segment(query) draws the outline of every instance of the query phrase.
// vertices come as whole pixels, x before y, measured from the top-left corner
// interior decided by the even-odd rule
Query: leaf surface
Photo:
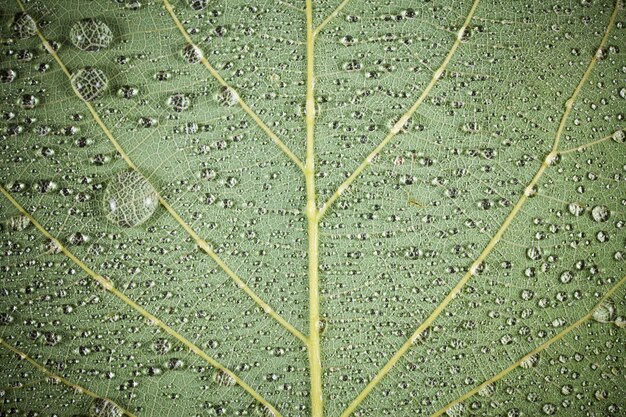
[[[621,1],[542,2],[454,1],[240,1],[204,0],[122,1],[34,0],[3,3],[0,74],[2,101],[0,199],[3,275],[0,296],[0,415],[128,416],[423,416],[622,415],[626,412],[624,332],[626,310],[624,149],[626,121],[625,11]]]

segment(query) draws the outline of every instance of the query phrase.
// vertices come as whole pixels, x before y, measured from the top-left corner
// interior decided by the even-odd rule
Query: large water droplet
[[[532,368],[537,366],[539,361],[539,356],[535,354],[530,356],[522,361],[519,366],[522,368],[527,369]]]
[[[608,220],[610,216],[610,212],[607,206],[594,206],[591,212],[593,220],[597,222],[604,222]]]
[[[135,171],[125,171],[118,174],[112,179],[104,193],[104,207],[107,218],[114,223],[122,227],[133,227],[141,224],[150,218],[158,206],[159,202],[157,192],[142,175]]]
[[[25,13],[19,13],[14,16],[13,22],[11,28],[15,37],[19,39],[24,39],[29,38],[37,34],[37,26],[33,18],[29,15]]]
[[[93,402],[90,408],[89,413],[89,417],[123,417],[123,411],[116,405],[107,399],[97,398]]]
[[[111,30],[105,22],[91,18],[86,18],[75,23],[70,30],[70,40],[73,45],[82,50],[87,51],[98,51],[109,46],[113,38],[113,34]]]
[[[192,64],[200,62],[203,57],[202,51],[197,47],[191,44],[187,44],[181,51],[182,59],[187,63]]]
[[[80,69],[71,76],[71,84],[81,98],[86,101],[91,101],[100,96],[108,86],[108,79],[102,70],[92,67],[86,67]]]
[[[605,323],[613,321],[613,319],[615,312],[615,308],[613,303],[610,299],[604,301],[599,305],[595,309],[592,315],[593,319],[601,323]]]

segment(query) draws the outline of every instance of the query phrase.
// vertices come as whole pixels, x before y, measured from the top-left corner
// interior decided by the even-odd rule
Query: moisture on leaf
[[[35,21],[29,14],[25,13],[19,13],[14,16],[13,21],[11,28],[16,38],[21,39],[29,38],[36,35],[37,31],[37,26]]]
[[[92,18],[88,18],[75,22],[70,29],[69,37],[72,44],[78,48],[85,51],[98,51],[108,47],[113,39],[113,33],[107,24],[103,21]]]
[[[105,191],[103,195],[103,207],[107,218],[116,225],[123,227],[134,227],[143,223],[151,217],[156,210],[159,204],[157,192],[149,182],[142,175],[135,171],[123,171],[114,176],[108,183]]]
[[[91,101],[101,96],[108,86],[108,78],[102,70],[94,67],[84,67],[72,74],[71,82],[73,87],[79,96],[81,98],[86,101]]]

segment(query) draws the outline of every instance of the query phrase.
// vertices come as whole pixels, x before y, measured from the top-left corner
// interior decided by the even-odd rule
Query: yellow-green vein
[[[208,61],[203,54],[201,60],[202,64],[206,67],[212,76],[217,80],[219,84],[228,89],[237,97],[237,101],[240,106],[282,151],[286,155],[303,171],[304,169],[304,164],[278,136],[271,130],[249,106],[234,88],[229,85],[217,71]],[[176,15],[171,4],[168,0],[163,0],[164,6],[187,43],[201,50],[193,41]]]
[[[348,188],[372,162],[373,160],[382,150],[404,127],[413,115],[424,101],[443,74],[460,44],[462,38],[467,30],[478,6],[479,0],[474,0],[470,9],[462,26],[458,31],[454,42],[448,53],[438,69],[434,72],[430,81],[412,106],[399,119],[393,126],[390,131],[373,151],[371,151],[355,170],[337,189],[325,203],[321,206],[319,217],[322,218],[333,204]]]
[[[431,415],[431,417],[437,417],[442,415],[453,406],[471,397],[477,393],[483,388],[500,380],[517,368],[520,364],[544,350],[592,318],[595,309],[612,296],[614,292],[622,286],[626,281],[626,275],[621,280],[602,296],[594,308],[575,322],[524,356],[481,384],[452,401]]]
[[[6,341],[0,338],[0,346],[18,355],[22,359],[26,361],[39,371],[47,376],[47,377],[55,380],[74,389],[78,393],[86,395],[95,399],[103,399],[112,404],[120,410],[126,415],[130,417],[135,417],[137,416],[111,399],[99,395],[88,389],[70,381],[67,379],[50,371],[42,365],[37,362],[24,352],[6,342]]]
[[[561,118],[556,134],[552,149],[553,152],[558,150],[558,146],[567,120],[573,108],[575,102],[586,81],[587,81],[596,63],[600,58],[603,53],[603,50],[608,40],[609,34],[616,20],[618,12],[622,7],[621,0],[616,0],[614,8],[612,12],[603,37],[599,45],[591,59],[582,77],[570,97],[565,103],[565,110]]]
[[[0,184],[0,194],[4,195],[11,204],[36,227],[43,236],[53,242],[54,246],[103,287],[107,291],[122,301],[132,309],[137,312],[151,323],[162,329],[162,330],[185,346],[212,366],[224,372],[233,378],[237,384],[250,394],[255,399],[272,411],[276,416],[280,416],[277,410],[261,395],[230,370],[218,362],[193,343],[164,322],[131,299],[121,291],[117,289],[111,281],[90,268],[83,262],[79,259],[46,229]]]
[[[408,339],[357,396],[340,416],[346,417],[352,413],[381,381],[412,346],[439,316],[471,278],[477,274],[480,266],[492,251],[515,218],[528,198],[534,195],[537,191],[536,187],[541,177],[548,167],[557,160],[558,156],[554,143],[551,152],[545,157],[537,171],[512,209],[489,242],[474,261],[468,270],[430,315],[421,323]],[[606,38],[615,21],[616,10],[619,10],[620,0],[618,0],[609,21],[605,36]],[[558,140],[558,130],[554,139],[555,144]],[[561,124],[566,122],[562,117]],[[589,76],[586,72],[584,76]]]
[[[186,223],[171,205],[158,192],[158,198],[160,203],[166,210],[192,238],[199,248],[209,255],[216,263],[235,283],[240,288],[272,318],[293,335],[306,344],[307,340],[306,336],[300,331],[292,325],[263,300],[248,286],[244,280],[240,277],[213,251],[208,243],[196,233],[190,225]],[[91,103],[80,98],[80,94],[71,86],[76,96],[84,103],[91,115],[108,139],[130,168],[140,173],[141,172],[104,123]],[[71,74],[54,49],[52,48],[47,40],[38,29],[37,34],[46,49],[53,57],[67,77],[71,80]],[[23,11],[26,11],[24,6],[21,0],[16,0]]]
[[[323,30],[326,25],[330,23],[342,10],[348,3],[351,0],[343,0],[322,22],[315,29],[313,35],[316,36]]]
[[[319,285],[319,217],[317,207],[315,181],[315,139],[314,134],[316,110],[314,94],[315,81],[314,64],[314,43],[315,39],[313,21],[312,0],[306,0],[306,57],[307,62],[306,93],[306,158],[304,171],[307,197],[306,209],[308,240],[309,307],[309,336],[308,351],[309,361],[311,413],[312,417],[323,417],[322,373],[320,335],[320,308]]]

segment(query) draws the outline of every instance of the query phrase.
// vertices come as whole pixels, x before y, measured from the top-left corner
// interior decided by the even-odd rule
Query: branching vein
[[[450,402],[445,406],[430,416],[437,417],[442,415],[452,407],[466,400],[476,394],[483,388],[500,380],[519,367],[521,363],[536,355],[564,337],[568,334],[588,321],[592,319],[595,309],[612,296],[626,281],[626,275],[619,282],[609,289],[599,301],[593,309],[575,322],[539,346],[492,377],[486,380],[481,384]]]
[[[411,347],[439,316],[452,301],[471,278],[476,275],[481,265],[493,250],[517,215],[528,198],[535,195],[537,191],[537,185],[544,172],[556,159],[558,155],[557,150],[559,138],[562,131],[561,126],[557,132],[553,141],[552,150],[545,158],[513,208],[489,242],[464,275],[435,309],[417,328],[408,339],[349,405],[340,417],[346,417],[353,413],[374,388],[378,385]],[[599,49],[603,46],[615,22],[616,15],[620,8],[621,1],[617,0]],[[564,115],[561,119],[560,126],[564,125],[573,105],[573,100],[577,97],[584,82],[578,84],[574,93],[568,101]],[[381,144],[368,158],[375,156],[384,145],[385,141],[390,138],[389,134]],[[347,186],[351,183],[360,171],[358,169],[347,180]],[[340,193],[336,193],[327,202],[332,203],[339,197]],[[591,64],[583,76],[585,80],[589,75],[589,68],[594,66]],[[472,16],[476,6],[476,1],[468,17]],[[397,123],[392,130],[392,134],[396,127],[401,128]],[[359,168],[364,169],[367,164],[362,164]],[[592,64],[596,59],[595,55],[592,59]],[[345,188],[343,183],[339,189]],[[467,19],[464,27],[469,23]]]
[[[408,111],[402,115],[389,132],[374,150],[370,152],[367,156],[349,177],[345,180],[322,206],[320,209],[320,219],[324,216],[327,211],[333,204],[350,186],[372,162],[373,160],[397,134],[401,131],[429,94],[443,74],[459,46],[466,30],[467,30],[478,6],[479,0],[474,0],[470,10],[462,26],[457,33],[456,39],[445,58],[437,70],[433,74],[431,79],[414,104],[410,107]]]
[[[200,237],[190,225],[182,219],[178,213],[159,192],[158,197],[160,203],[166,210],[192,238],[200,249],[206,253],[236,284],[240,288],[272,318],[293,335],[304,343],[308,343],[305,335],[292,325],[263,300],[247,285],[245,281],[234,272],[213,250],[207,241]],[[116,150],[122,157],[130,168],[140,173],[141,172],[102,120],[97,112],[91,103],[81,99],[94,119]],[[46,49],[53,57],[67,77],[71,80],[71,74],[66,66],[41,32],[38,29],[37,34]],[[16,0],[22,10],[26,11],[22,1]],[[72,85],[75,95],[80,99],[80,94],[76,91]]]
[[[246,391],[278,416],[280,415],[276,409],[260,394],[230,370],[205,353],[202,349],[183,336],[160,319],[151,313],[124,294],[122,291],[118,290],[110,280],[94,271],[78,258],[34,218],[4,187],[0,185],[0,194],[3,194],[11,204],[37,228],[41,234],[52,242],[54,246],[103,287],[107,291],[122,301],[132,309],[136,311],[150,323],[157,326],[207,362],[213,367],[222,371],[230,376]]]
[[[129,417],[135,417],[137,416],[111,399],[99,395],[88,389],[52,372],[36,361],[24,352],[6,342],[6,341],[0,338],[0,346],[18,355],[21,359],[26,361],[39,371],[48,377],[65,385],[72,388],[78,393],[86,395],[95,399],[103,399],[110,403],[116,407]]]
[[[209,63],[204,55],[201,59],[202,64],[207,68],[210,73],[220,84],[234,93],[238,98],[238,104],[286,155],[297,165],[300,170],[304,170],[304,164],[278,136],[271,130],[249,106],[233,87],[230,86],[221,76],[213,66]],[[171,4],[168,0],[163,0],[164,5],[170,16],[188,44],[192,45],[197,48],[193,41],[176,15]]]

